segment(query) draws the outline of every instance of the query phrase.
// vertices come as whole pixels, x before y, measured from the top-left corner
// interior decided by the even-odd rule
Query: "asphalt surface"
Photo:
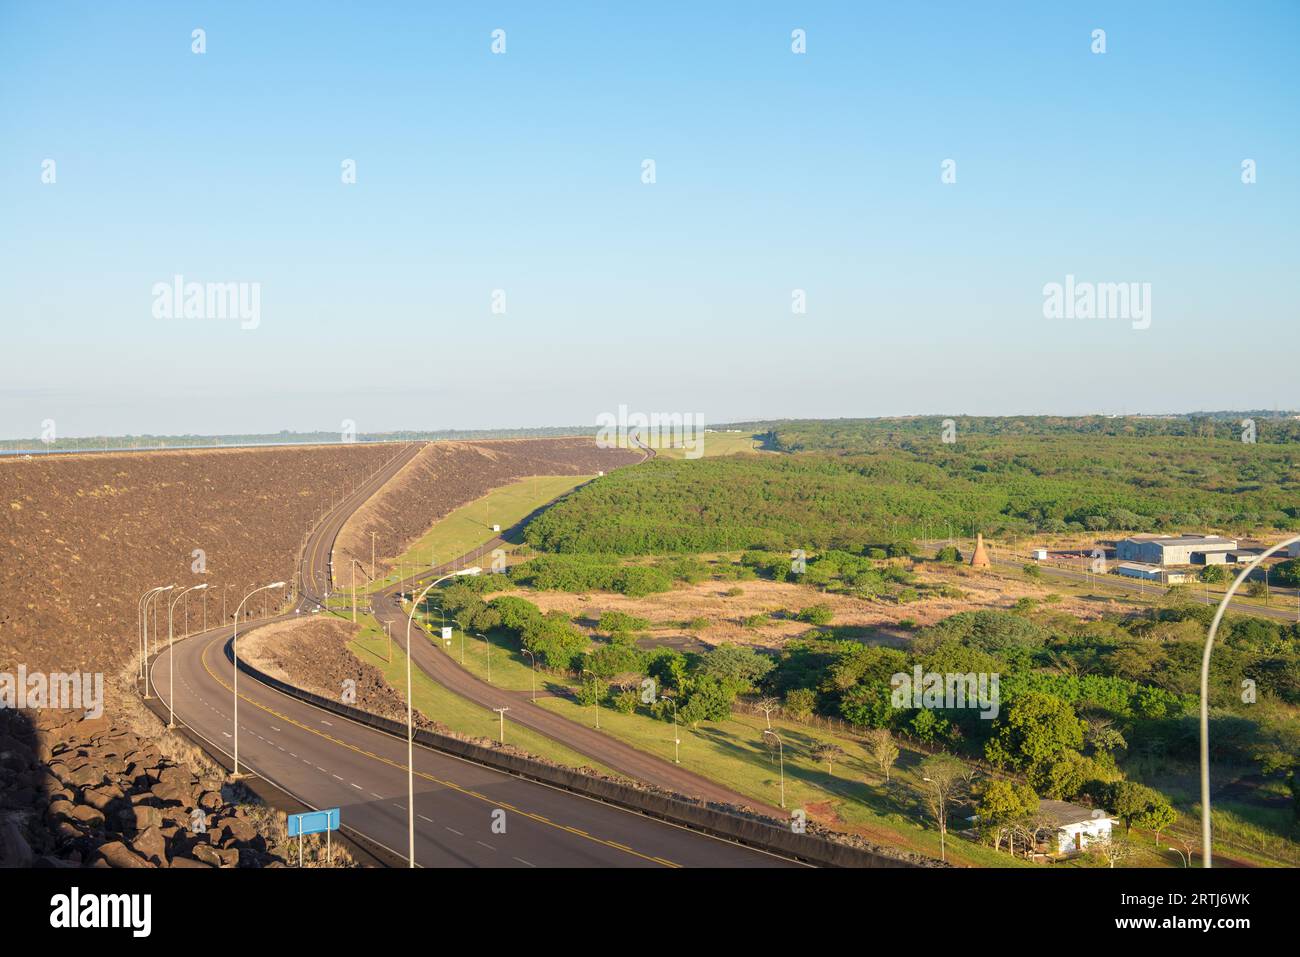
[[[418,746],[415,750],[416,861],[420,866],[577,867],[735,867],[802,866],[792,861],[675,826]],[[239,761],[241,771],[261,776],[310,808],[340,807],[344,828],[404,858],[407,852],[406,742],[290,697],[243,675],[239,681]],[[177,642],[151,664],[151,684],[165,705],[170,702],[173,654],[176,719],[217,754],[234,755],[233,666],[228,655],[232,629],[227,625]],[[345,519],[418,451],[418,446],[405,449],[336,506],[308,537],[301,560],[297,613],[307,612],[325,597],[329,586],[329,553]],[[257,626],[248,623],[239,629],[244,635]]]

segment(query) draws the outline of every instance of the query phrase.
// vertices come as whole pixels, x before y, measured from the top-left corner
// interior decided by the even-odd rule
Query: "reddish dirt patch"
[[[222,591],[227,592],[227,613],[256,584],[291,578],[303,534],[333,497],[349,489],[397,453],[399,446],[357,444],[292,448],[203,450],[44,456],[0,460],[0,585],[5,599],[0,615],[0,670],[13,671],[20,663],[38,670],[110,670],[136,652],[137,600],[146,589],[166,582],[186,586],[206,582],[208,624],[221,621]],[[201,626],[203,590],[188,596],[190,628]],[[206,575],[193,572],[195,548],[205,552]],[[178,629],[183,619],[182,605],[177,607]],[[165,607],[158,621],[165,634]]]

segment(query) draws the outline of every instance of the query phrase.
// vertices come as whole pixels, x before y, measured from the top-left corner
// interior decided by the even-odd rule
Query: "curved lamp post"
[[[1202,815],[1202,847],[1203,867],[1208,868],[1212,867],[1211,832],[1211,814],[1209,772],[1208,707],[1208,689],[1209,667],[1214,640],[1219,626],[1233,595],[1253,570],[1265,559],[1283,548],[1300,541],[1299,534],[1276,544],[1264,551],[1248,564],[1228,588],[1217,609],[1209,631],[1203,655],[1200,682],[1200,772]]]
[[[174,609],[183,596],[194,590],[202,590],[208,587],[206,582],[187,588],[176,594],[169,603],[168,620],[168,627],[169,641],[168,645],[169,659],[169,718],[168,729],[175,729],[174,696],[174,635],[173,631]]]
[[[237,634],[239,617],[245,602],[255,594],[266,590],[284,587],[285,581],[280,581],[259,587],[247,594],[237,607],[234,619],[232,638],[232,662],[234,673],[233,687],[234,739],[234,766],[232,777],[236,779],[241,777],[239,770],[239,756],[238,693]]]
[[[173,589],[174,585],[158,586],[147,595],[144,604],[144,636],[143,659],[145,684],[145,698],[149,700],[152,696],[150,692],[150,678],[147,659],[149,654],[148,635],[148,617],[150,605],[162,594]]]
[[[437,579],[424,588],[414,600],[408,618],[408,625],[406,635],[406,694],[408,717],[407,756],[408,776],[408,856],[410,869],[415,867],[414,815],[413,758],[413,726],[411,640],[411,630],[415,613],[427,593],[443,581],[459,576],[472,576],[480,574],[481,570],[477,565],[445,575]]]
[[[535,678],[536,674],[535,665],[535,656],[533,652],[525,648],[521,648],[521,653],[529,656],[531,665],[531,698],[532,702],[536,703],[536,691]]]
[[[672,696],[661,694],[659,699],[672,705],[673,711],[673,723],[675,754],[675,764],[680,764],[680,741],[677,716],[677,707],[675,699]]]
[[[171,586],[157,586],[144,592],[138,601],[138,643],[140,667],[139,672],[139,677],[144,680],[147,663],[147,631],[146,606],[155,593]]]

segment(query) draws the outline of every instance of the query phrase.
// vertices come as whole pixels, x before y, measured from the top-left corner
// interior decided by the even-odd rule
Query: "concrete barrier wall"
[[[711,835],[820,866],[839,867],[911,867],[924,866],[910,859],[893,857],[835,842],[813,834],[799,834],[775,821],[746,817],[712,806],[638,788],[490,748],[436,732],[417,730],[413,739],[424,747]],[[361,724],[405,740],[407,725],[318,695],[268,675],[241,659],[237,667],[253,678],[292,697]],[[224,653],[231,658],[230,644],[226,642]]]

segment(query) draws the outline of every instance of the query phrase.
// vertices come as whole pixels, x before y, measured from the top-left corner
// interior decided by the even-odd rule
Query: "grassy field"
[[[499,524],[503,530],[511,527],[537,508],[594,477],[592,476],[536,476],[495,489],[484,496],[453,511],[436,523],[409,549],[392,563],[388,575],[364,588],[367,592],[383,588],[397,581],[402,565],[409,575],[415,566],[427,568],[465,554],[482,545],[497,535],[492,529],[492,524]]]
[[[884,776],[857,742],[774,717],[771,727],[783,740],[786,808],[808,810],[809,817],[844,830],[851,830],[879,843],[902,847],[934,858],[940,857],[939,834],[924,808],[918,766],[924,755],[904,749],[886,784]],[[696,731],[679,725],[681,765],[765,804],[779,806],[781,778],[777,757],[763,745],[764,717],[735,713],[728,721],[703,723]],[[600,714],[601,731],[669,761],[674,760],[673,725],[642,714],[625,715],[604,707]],[[949,833],[947,841],[948,861],[963,866],[1030,866],[1025,862]],[[539,699],[540,705],[590,727],[594,722],[594,710],[561,698]],[[811,749],[819,742],[836,743],[846,751],[831,770],[811,756]]]
[[[500,722],[496,714],[450,692],[417,669],[412,676],[413,705],[425,716],[442,723],[458,733],[497,740],[499,736]],[[389,646],[388,639],[373,617],[367,614],[360,618],[362,629],[356,639],[348,644],[349,649],[361,660],[380,669],[393,687],[404,690],[406,681],[406,663],[401,639],[393,642],[392,661],[384,661]],[[506,743],[522,749],[534,755],[571,767],[589,766],[606,773],[613,773],[587,757],[535,732],[510,723],[507,717],[505,733]]]
[[[709,432],[703,436],[703,457],[725,456],[735,454],[758,454],[760,440],[757,436],[747,433]],[[686,450],[682,448],[661,448],[656,450],[659,456],[675,459],[686,459]]]

